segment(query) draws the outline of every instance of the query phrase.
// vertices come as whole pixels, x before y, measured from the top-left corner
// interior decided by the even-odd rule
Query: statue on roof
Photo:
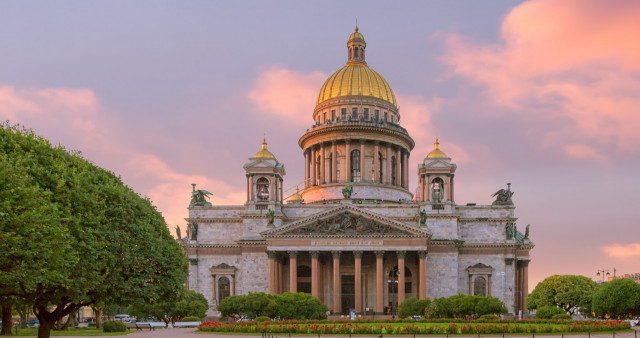
[[[425,209],[421,209],[423,210],[420,210],[420,225],[422,226],[426,225],[426,222],[427,214]]]
[[[274,224],[275,213],[273,209],[269,209],[266,214],[266,217],[268,221],[267,225],[269,226],[273,226]]]
[[[191,200],[189,206],[211,206],[211,203],[206,200],[210,197],[207,196],[212,196],[213,194],[203,189],[197,190],[195,189],[196,185],[197,184],[192,184],[192,193]]]
[[[508,222],[506,225],[506,239],[509,240],[514,239],[515,237],[516,228],[515,227],[515,223],[511,222]]]
[[[179,226],[177,225],[176,224],[175,230],[178,241],[179,240],[181,239],[181,230]]]
[[[491,197],[495,197],[497,199],[491,204],[494,205],[513,205],[513,203],[511,197],[513,196],[514,192],[511,191],[510,188],[511,183],[507,183],[508,187],[505,191],[505,189],[501,189],[491,195]]]
[[[349,184],[344,188],[342,189],[342,193],[345,199],[351,199],[351,197],[353,190],[353,186]]]
[[[530,229],[530,224],[527,224],[526,228],[525,229],[524,239],[528,239],[529,237],[530,231],[529,227]]]

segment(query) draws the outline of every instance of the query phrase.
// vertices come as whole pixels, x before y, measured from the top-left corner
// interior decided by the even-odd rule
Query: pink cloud
[[[592,159],[600,161],[606,161],[605,157],[597,152],[593,147],[587,145],[579,144],[571,144],[563,146],[565,153],[571,157],[579,159]]]
[[[136,144],[145,144],[143,138],[148,137],[129,130],[118,121],[114,114],[100,105],[96,95],[90,89],[58,88],[36,89],[24,89],[11,86],[0,86],[0,120],[8,120],[12,123],[18,122],[51,140],[54,144],[59,143],[70,149],[77,149],[82,151],[85,157],[121,175],[124,181],[142,195],[148,196],[162,213],[171,229],[177,224],[184,228],[188,204],[190,200],[191,182],[207,189],[216,188],[211,201],[215,204],[242,204],[246,196],[244,190],[238,190],[222,181],[213,180],[203,175],[179,172],[171,168],[165,159],[153,154],[147,153],[136,148]]]
[[[284,122],[290,122],[302,125],[306,125],[312,122],[313,108],[317,99],[318,93],[322,84],[328,76],[318,71],[306,74],[280,67],[274,67],[261,73],[256,79],[253,87],[247,96],[256,106],[257,110],[263,113],[272,114],[279,117]]]
[[[601,248],[609,257],[614,258],[623,258],[640,257],[640,243],[633,243],[625,245],[619,244],[615,244],[607,246]]]
[[[619,1],[614,4],[593,0],[587,1],[569,0],[560,2],[551,0],[530,0],[516,7],[504,18],[501,31],[502,42],[495,44],[479,44],[457,34],[442,34],[446,48],[441,60],[452,67],[452,75],[461,76],[486,89],[486,96],[490,103],[506,108],[510,114],[517,114],[525,122],[534,121],[544,126],[542,132],[543,147],[560,143],[568,154],[575,157],[602,160],[594,151],[588,155],[586,148],[610,147],[617,151],[636,152],[640,139],[637,129],[640,124],[640,115],[636,112],[640,103],[640,77],[636,76],[640,69],[640,45],[635,42],[635,37],[640,35],[640,1]],[[582,149],[575,148],[574,143],[584,144]]]

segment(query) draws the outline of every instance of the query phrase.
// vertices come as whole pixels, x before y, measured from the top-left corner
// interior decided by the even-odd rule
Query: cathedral
[[[312,116],[314,125],[297,140],[304,155],[304,184],[291,197],[283,194],[285,167],[268,148],[264,140],[261,149],[243,166],[246,177],[246,202],[242,205],[229,206],[213,205],[207,201],[208,190],[198,190],[194,184],[189,211],[187,236],[181,240],[190,262],[188,288],[204,294],[210,305],[208,316],[218,316],[217,306],[225,297],[253,292],[304,292],[320,299],[334,315],[354,313],[359,316],[390,316],[396,313],[398,305],[407,297],[428,298],[446,297],[458,294],[491,295],[503,301],[508,311],[515,315],[526,311],[528,265],[533,244],[529,239],[528,225],[524,234],[517,229],[510,186],[495,193],[493,205],[455,204],[455,173],[457,167],[439,146],[437,139],[434,148],[417,167],[418,185],[414,196],[409,186],[409,158],[415,142],[400,122],[400,116],[394,92],[382,76],[367,65],[367,43],[357,27],[347,40],[347,64],[331,75],[321,87]]]

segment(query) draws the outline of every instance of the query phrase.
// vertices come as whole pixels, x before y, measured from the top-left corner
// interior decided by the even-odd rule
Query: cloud
[[[614,258],[623,258],[640,257],[640,243],[633,243],[625,245],[619,244],[615,244],[607,246],[601,248],[609,257]]]
[[[568,156],[602,161],[605,157],[596,150],[605,148],[621,152],[637,152],[640,136],[637,130],[640,120],[637,108],[640,104],[640,46],[635,40],[640,34],[640,2],[624,0],[610,3],[593,0],[569,0],[560,2],[552,0],[530,0],[516,7],[504,18],[501,30],[502,42],[493,44],[477,43],[457,34],[438,34],[445,42],[445,51],[440,60],[451,67],[451,75],[460,76],[483,88],[486,99],[491,104],[502,108],[486,114],[515,114],[524,124],[540,129],[533,133],[545,148],[559,143]]]
[[[115,114],[102,106],[94,92],[88,89],[62,88],[31,89],[17,88],[10,86],[0,86],[0,120],[8,120],[12,123],[20,123],[55,143],[63,144],[66,148],[81,150],[86,158],[120,175],[125,183],[131,186],[141,195],[148,196],[162,213],[171,229],[178,223],[184,228],[184,218],[188,216],[187,207],[190,200],[191,183],[195,183],[202,187],[215,187],[214,195],[211,200],[213,204],[242,204],[246,196],[244,190],[239,190],[222,181],[213,180],[203,175],[179,172],[171,168],[167,160],[157,155],[140,150],[146,142],[154,142],[141,133],[129,129],[118,120]],[[164,135],[161,131],[156,135]]]
[[[264,113],[273,115],[283,121],[301,125],[306,125],[312,122],[313,108],[317,99],[318,93],[324,81],[328,76],[318,71],[306,74],[280,67],[274,67],[259,74],[255,80],[253,87],[247,96],[255,105],[258,111]]]

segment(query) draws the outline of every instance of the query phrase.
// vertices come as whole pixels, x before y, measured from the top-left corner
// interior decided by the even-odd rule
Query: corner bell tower
[[[262,143],[262,149],[249,159],[249,162],[243,166],[245,170],[247,179],[247,201],[245,205],[254,210],[265,210],[270,209],[275,211],[279,211],[283,200],[283,177],[286,173],[283,163],[279,163],[276,158],[267,148],[266,138]]]

